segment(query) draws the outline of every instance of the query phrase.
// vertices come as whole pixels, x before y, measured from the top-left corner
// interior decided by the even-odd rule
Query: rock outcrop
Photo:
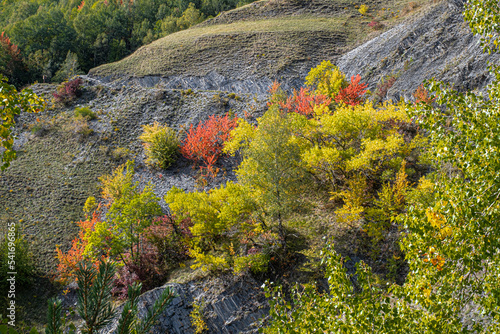
[[[200,303],[204,306],[203,310],[205,322],[208,328],[208,333],[222,333],[226,334],[247,333],[257,333],[261,322],[268,314],[269,308],[263,292],[258,283],[253,279],[247,276],[225,276],[209,280],[184,284],[169,284],[144,293],[139,300],[139,316],[144,317],[157,298],[167,286],[174,290],[177,296],[169,305],[152,330],[153,333],[190,334],[195,332],[190,317],[194,302]],[[112,334],[115,330],[119,319],[117,319],[103,332]]]
[[[441,2],[429,8],[421,15],[408,22],[395,27],[344,55],[338,59],[337,64],[349,77],[359,73],[369,85],[369,89],[373,91],[381,80],[395,76],[396,80],[387,93],[387,97],[396,100],[402,97],[410,100],[417,87],[425,80],[435,78],[449,83],[459,90],[483,89],[492,79],[488,71],[488,63],[498,64],[500,55],[496,54],[491,55],[483,53],[479,37],[472,34],[462,15],[464,3],[460,0],[450,0]]]

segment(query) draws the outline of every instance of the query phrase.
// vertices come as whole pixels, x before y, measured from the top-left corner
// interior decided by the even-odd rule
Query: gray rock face
[[[492,79],[488,72],[488,63],[498,63],[500,56],[484,54],[480,45],[480,38],[472,34],[462,15],[463,4],[461,0],[450,0],[441,2],[428,9],[423,14],[409,22],[397,26],[344,55],[337,62],[338,67],[349,76],[360,74],[364,81],[368,83],[370,91],[374,91],[378,82],[383,78],[393,75],[398,77],[387,93],[387,97],[396,100],[400,98],[411,99],[414,92],[423,81],[432,78],[450,83],[458,90],[484,89]]]
[[[245,333],[257,333],[261,319],[269,313],[269,308],[263,292],[258,283],[250,277],[244,276],[225,276],[205,281],[183,284],[169,284],[144,293],[139,299],[139,316],[144,317],[149,309],[165,288],[167,286],[171,287],[178,295],[160,317],[152,332],[157,333],[188,334],[196,332],[191,324],[190,314],[193,308],[193,302],[203,302],[205,306],[204,311],[205,319],[208,329],[208,333],[222,333],[226,334]],[[116,330],[118,319],[117,319],[102,332],[112,334]]]

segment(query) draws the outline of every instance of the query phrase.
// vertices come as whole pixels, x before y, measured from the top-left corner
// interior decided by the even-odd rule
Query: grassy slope
[[[375,19],[389,27],[402,20],[406,15],[427,1],[421,0],[410,3],[404,0],[391,0],[382,2],[370,0],[363,3],[369,6],[369,12],[364,16],[359,13],[357,8],[361,3],[341,0],[316,0],[312,1],[292,0],[281,1],[264,0],[223,14],[190,29],[167,36],[141,48],[133,54],[121,61],[101,66],[90,71],[90,74],[98,76],[114,76],[127,75],[140,77],[149,75],[168,76],[181,74],[199,76],[214,71],[231,78],[243,78],[249,75],[276,77],[288,70],[293,70],[297,64],[311,66],[324,59],[335,60],[338,55],[345,52],[361,42],[379,33],[368,26],[369,22]]]

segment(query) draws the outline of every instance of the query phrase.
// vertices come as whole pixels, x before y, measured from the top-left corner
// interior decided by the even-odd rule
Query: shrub
[[[150,243],[143,238],[140,253],[135,250],[139,255],[134,259],[132,258],[130,253],[123,254],[123,260],[126,264],[118,270],[114,282],[112,293],[122,299],[127,298],[127,291],[129,286],[136,282],[140,282],[142,285],[142,290],[143,292],[159,286],[163,284],[167,276],[168,272],[165,267],[161,257],[156,248]]]
[[[369,7],[363,4],[359,7],[359,9],[358,10],[360,14],[365,15],[368,11]]]
[[[241,273],[249,270],[253,273],[261,273],[267,271],[270,259],[268,255],[262,253],[255,248],[249,248],[248,255],[236,258],[234,261],[234,269],[235,273]]]
[[[345,74],[340,71],[337,66],[333,65],[330,61],[323,61],[321,64],[311,70],[306,77],[305,85],[314,89],[317,94],[322,94],[332,98],[335,98],[340,91],[348,86],[348,82],[345,78]]]
[[[188,241],[192,238],[192,234],[189,228],[193,225],[190,219],[184,219],[179,222],[176,222],[173,217],[167,215],[154,219],[152,225],[144,231],[145,237],[158,251],[163,261],[170,266],[175,266],[189,257],[188,250]]]
[[[225,116],[210,116],[208,120],[204,122],[200,122],[196,128],[192,125],[191,125],[186,137],[182,143],[181,152],[184,157],[188,159],[193,160],[197,163],[203,163],[209,173],[216,174],[213,169],[213,166],[221,156],[224,143],[229,139],[230,133],[237,125],[237,118],[230,118],[228,114]]]
[[[0,290],[6,292],[9,284],[7,280],[10,276],[7,272],[17,272],[16,277],[16,286],[21,287],[30,283],[35,271],[34,264],[28,243],[15,227],[15,223],[12,222],[8,224],[8,231],[5,236],[5,237],[0,243]]]
[[[433,102],[434,100],[435,99],[431,97],[430,98],[429,93],[422,83],[414,93],[413,96],[415,99],[415,103],[422,103],[429,104]]]
[[[163,169],[167,168],[175,161],[179,151],[180,141],[177,132],[167,126],[163,126],[156,122],[152,125],[144,125],[143,127],[144,131],[139,138],[143,143],[146,153],[146,163],[152,166],[156,166]]]
[[[65,105],[69,104],[78,97],[81,96],[82,91],[81,90],[81,86],[83,82],[81,78],[77,78],[63,83],[57,87],[57,92],[53,94],[54,98],[57,103],[61,103]]]
[[[368,26],[374,30],[381,30],[384,26],[383,24],[378,21],[374,20],[372,20],[369,24],[368,22]]]
[[[192,325],[195,329],[195,334],[200,334],[208,330],[208,327],[205,321],[205,317],[204,312],[205,304],[203,300],[199,301],[195,300],[192,305],[193,309],[190,314],[191,322]]]
[[[93,120],[97,118],[97,116],[90,108],[86,107],[78,107],[74,110],[76,118],[81,117],[85,118],[89,120]]]

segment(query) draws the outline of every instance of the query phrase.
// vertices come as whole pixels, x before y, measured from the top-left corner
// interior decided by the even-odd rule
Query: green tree
[[[264,220],[278,220],[278,231],[280,235],[283,247],[286,247],[286,237],[283,222],[289,213],[300,204],[301,195],[307,174],[301,163],[301,145],[296,141],[294,117],[301,115],[283,113],[276,105],[272,105],[258,121],[258,126],[255,128],[244,120],[240,120],[238,126],[232,133],[232,139],[225,146],[225,152],[234,154],[238,151],[242,154],[243,160],[236,171],[238,180],[249,192],[254,199]]]
[[[61,82],[70,80],[74,76],[80,74],[84,74],[79,68],[78,58],[76,54],[68,51],[65,61],[61,65],[59,69],[53,77],[53,81],[57,82]]]
[[[6,169],[10,164],[10,162],[16,158],[16,153],[13,147],[15,137],[12,131],[15,125],[15,117],[22,112],[36,113],[43,109],[45,105],[43,100],[40,98],[30,90],[25,90],[18,92],[15,87],[7,83],[7,79],[0,75],[0,118],[2,121],[0,125],[0,145],[3,149],[0,161],[0,170]]]
[[[133,182],[134,169],[133,162],[128,161],[124,172],[125,165],[120,167],[114,172],[114,177],[102,178],[104,195],[111,199],[110,206],[106,217],[106,221],[96,223],[94,232],[89,235],[89,242],[86,248],[85,253],[94,257],[101,255],[95,252],[110,249],[111,255],[119,257],[126,265],[126,261],[123,256],[126,252],[130,254],[131,260],[135,262],[139,259],[142,251],[142,240],[141,235],[143,231],[153,223],[153,218],[162,214],[161,206],[158,204],[159,198],[155,195],[151,184],[147,184],[141,191],[138,182]]]

